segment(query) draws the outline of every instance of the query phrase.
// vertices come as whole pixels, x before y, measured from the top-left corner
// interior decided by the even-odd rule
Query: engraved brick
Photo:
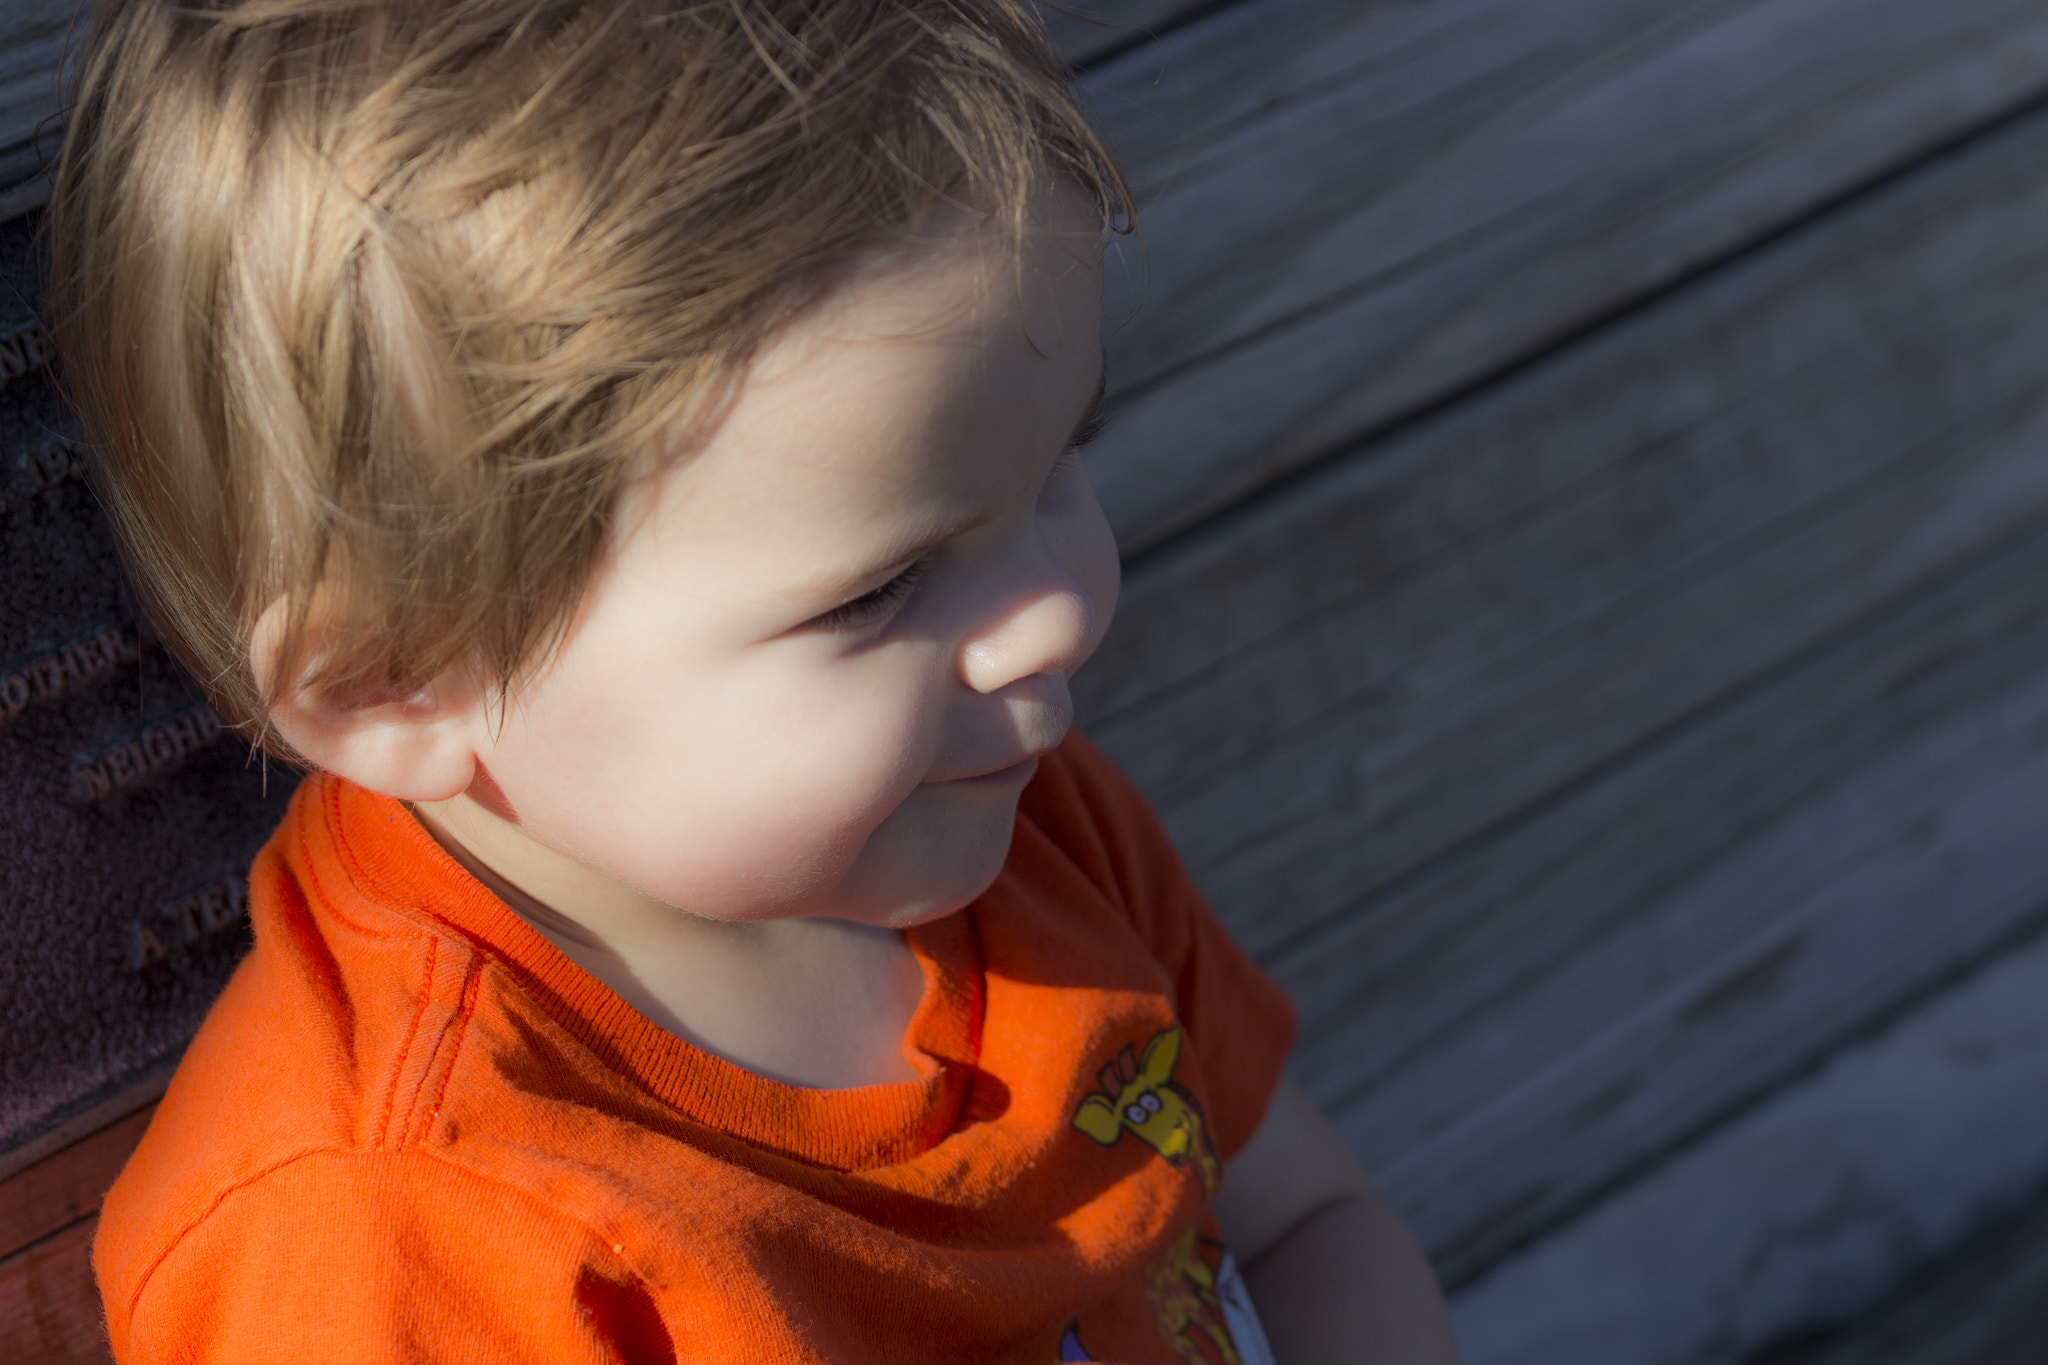
[[[241,923],[246,917],[248,896],[246,879],[240,877],[214,884],[199,895],[201,925],[208,934]]]
[[[179,943],[188,945],[198,941],[202,935],[198,922],[197,907],[190,897],[164,908],[160,915],[174,931],[175,940]]]
[[[153,930],[141,920],[129,921],[130,937],[128,964],[131,970],[138,971],[156,962],[167,960],[169,956],[168,950]]]
[[[85,453],[82,445],[70,437],[48,432],[40,443],[17,455],[12,468],[0,482],[0,491],[7,495],[0,498],[0,513],[5,513],[12,500],[16,502],[35,497],[70,480],[83,477],[86,469]],[[0,361],[4,361],[4,350],[0,350]]]
[[[153,915],[128,921],[128,966],[137,972],[155,963],[169,959],[173,948],[188,946],[242,925],[247,915],[247,880],[239,875],[223,879],[159,908]]]
[[[186,756],[213,743],[223,732],[223,724],[210,707],[202,706],[155,725],[90,759],[82,760],[72,768],[71,797],[80,802],[93,802],[143,784],[182,761]]]
[[[46,331],[40,323],[32,323],[0,339],[0,381],[10,381],[46,363],[52,356],[52,347]]]
[[[45,696],[54,696],[70,689],[78,674],[73,662],[71,650],[67,648],[37,661],[32,666],[35,670],[39,691]]]
[[[35,477],[35,491],[41,491],[64,481],[82,476],[84,472],[83,448],[69,438],[53,435],[30,451],[24,461]]]
[[[117,667],[139,658],[139,640],[129,628],[110,624],[0,676],[0,724],[12,719],[33,702],[53,699],[91,683]]]
[[[121,746],[108,755],[105,761],[111,784],[116,787],[126,786],[138,781],[144,770],[142,759],[142,741],[135,740]]]

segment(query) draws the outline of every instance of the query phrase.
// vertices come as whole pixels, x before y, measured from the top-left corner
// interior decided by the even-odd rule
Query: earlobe
[[[479,766],[478,738],[485,733],[481,691],[460,678],[444,677],[413,696],[365,705],[343,704],[311,686],[282,687],[266,718],[279,736],[309,763],[370,790],[408,802],[444,801],[469,789]],[[285,615],[282,601],[267,609],[251,634],[251,663],[260,687],[269,685]],[[313,622],[306,657],[319,658],[318,624]]]
[[[270,720],[284,740],[311,763],[372,791],[410,802],[445,801],[467,790],[475,778],[478,756],[466,715],[417,698],[371,706],[346,708],[319,704],[306,689],[272,707]]]

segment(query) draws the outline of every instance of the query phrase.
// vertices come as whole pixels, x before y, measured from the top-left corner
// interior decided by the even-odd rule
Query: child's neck
[[[545,869],[523,869],[494,846],[493,815],[446,802],[414,809],[423,826],[459,863],[551,943],[649,1020],[685,1041],[758,1075],[801,1087],[838,1088],[906,1081],[916,1077],[902,1044],[925,987],[923,971],[900,931],[825,917],[730,923],[691,915],[629,891],[566,909],[529,892],[515,876],[546,896]]]

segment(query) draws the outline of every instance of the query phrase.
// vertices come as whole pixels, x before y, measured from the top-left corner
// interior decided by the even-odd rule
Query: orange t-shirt
[[[843,1090],[802,1089],[755,1076],[660,1030],[561,954],[453,862],[399,804],[324,775],[308,779],[251,873],[256,941],[191,1047],[142,1144],[107,1198],[94,1254],[116,1356],[121,1362],[833,1362],[1231,1361],[1209,1191],[1260,1120],[1295,1029],[1286,998],[1223,934],[1139,796],[1106,759],[1076,736],[1046,760],[1022,799],[1012,851],[998,881],[966,911],[908,932],[928,984],[905,1041],[919,1080]]]

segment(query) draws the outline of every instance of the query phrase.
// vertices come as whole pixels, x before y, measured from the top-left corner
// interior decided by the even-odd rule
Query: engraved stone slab
[[[50,344],[36,317],[38,298],[33,218],[0,225],[0,931],[0,1153],[17,1146],[177,1056],[246,946],[246,865],[279,818],[294,782],[290,772],[253,763],[145,626],[121,572],[108,530],[86,479],[78,431],[49,372]]]

